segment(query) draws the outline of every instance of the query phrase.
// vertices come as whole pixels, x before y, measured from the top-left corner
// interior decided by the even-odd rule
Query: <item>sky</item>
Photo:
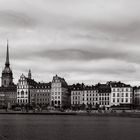
[[[14,81],[16,84],[21,74],[27,75],[29,68],[32,72],[32,76],[36,81],[47,82],[52,81],[52,77],[56,74],[61,77],[64,77],[68,84],[78,83],[95,84],[99,82],[103,83],[107,81],[120,81],[134,85],[140,85],[140,7],[140,1],[136,0],[0,0],[0,70],[4,69],[5,60],[7,39],[9,40],[10,58],[10,62],[14,77]]]

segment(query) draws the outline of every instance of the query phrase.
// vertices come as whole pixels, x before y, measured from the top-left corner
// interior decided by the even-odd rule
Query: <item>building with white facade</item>
[[[57,107],[63,107],[70,106],[70,95],[68,91],[68,86],[64,78],[59,77],[56,75],[55,77],[54,75],[51,85],[51,105]]]
[[[18,79],[17,90],[17,103],[20,104],[29,104],[30,102],[30,93],[31,89],[32,89],[37,85],[37,81],[36,83],[33,79],[32,80],[30,76],[31,76],[30,72],[29,70],[28,77],[27,77],[24,75],[23,74],[21,75],[19,81]]]
[[[127,105],[132,105],[133,97],[133,88],[129,85],[123,84],[125,83],[117,82],[110,82],[109,85],[110,83],[111,91],[111,102],[110,100],[111,106]]]

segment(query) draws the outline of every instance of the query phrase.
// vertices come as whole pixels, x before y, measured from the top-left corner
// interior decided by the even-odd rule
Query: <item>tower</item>
[[[6,58],[5,67],[2,72],[1,83],[2,86],[7,87],[13,84],[13,74],[11,69],[10,68],[9,54],[9,50],[8,41],[7,42],[7,47]]]
[[[28,77],[30,80],[32,78],[31,71],[29,68]]]

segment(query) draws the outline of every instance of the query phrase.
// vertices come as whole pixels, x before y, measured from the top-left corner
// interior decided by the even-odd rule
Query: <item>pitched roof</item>
[[[125,84],[119,81],[120,82],[111,82],[109,83],[111,87],[132,87],[128,84]]]
[[[47,83],[40,83],[40,82],[36,84],[35,88],[42,89],[51,89],[51,82]]]

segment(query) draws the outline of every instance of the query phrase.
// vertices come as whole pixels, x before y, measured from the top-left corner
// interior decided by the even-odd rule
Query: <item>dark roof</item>
[[[17,86],[15,85],[11,85],[7,87],[0,87],[0,92],[17,92]]]
[[[133,90],[140,90],[140,86],[136,87],[137,86],[133,87]]]
[[[96,86],[97,90],[98,88],[98,93],[111,93],[111,89],[109,85],[107,84],[102,84],[98,83]]]
[[[32,86],[36,86],[37,84],[37,82],[33,79],[27,78],[26,76],[27,83]]]
[[[94,86],[93,85],[91,86],[84,85],[82,82],[82,84],[78,83],[77,84],[69,85],[69,90],[76,90],[74,91],[83,90],[96,90],[98,89]]]
[[[36,84],[35,88],[42,89],[51,89],[51,82],[47,83],[40,83],[40,82]]]
[[[54,75],[52,82],[56,81],[54,80],[59,80],[61,83],[63,88],[64,87],[68,87],[68,85],[64,78],[59,77],[56,75],[55,77]]]
[[[109,82],[108,84],[112,87],[131,87],[129,84],[125,84],[119,81],[120,82]]]

